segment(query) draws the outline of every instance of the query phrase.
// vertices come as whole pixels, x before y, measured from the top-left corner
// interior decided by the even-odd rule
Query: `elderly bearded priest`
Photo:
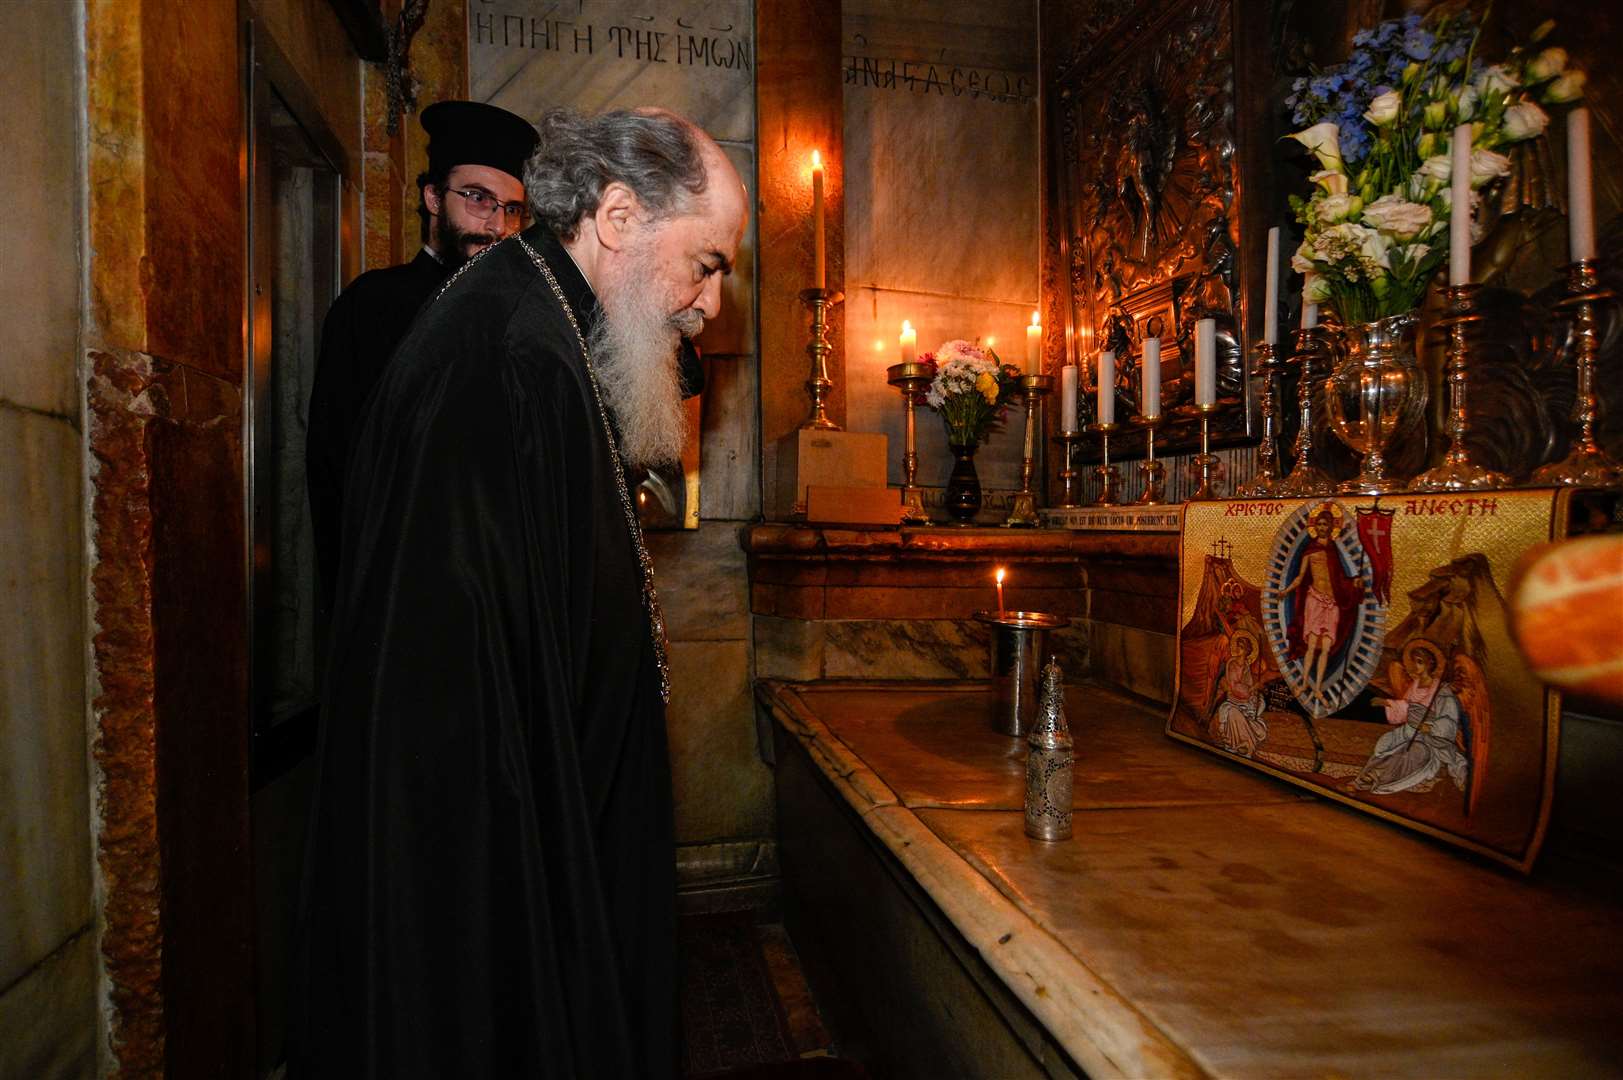
[[[719,309],[720,289],[746,225],[743,182],[714,142],[686,119],[654,109],[582,117],[561,109],[542,118],[540,144],[523,177],[537,224],[474,258],[423,311],[383,376],[357,443],[350,482],[306,885],[289,1075],[335,1077],[637,1077],[671,1075],[676,1063],[674,852],[664,707],[666,677],[663,629],[624,468],[674,458],[684,439],[676,349]]]

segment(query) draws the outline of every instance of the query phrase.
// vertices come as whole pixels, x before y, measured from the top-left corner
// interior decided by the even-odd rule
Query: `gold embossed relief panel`
[[[1167,452],[1193,448],[1199,440],[1195,423],[1176,411],[1194,397],[1193,342],[1195,320],[1212,316],[1218,323],[1219,395],[1232,403],[1213,420],[1214,441],[1221,445],[1250,441],[1253,421],[1242,361],[1241,162],[1236,140],[1235,5],[1228,0],[1200,0],[1196,3],[1045,4],[1045,64],[1050,178],[1048,211],[1051,301],[1067,329],[1068,362],[1078,363],[1087,392],[1083,417],[1092,420],[1097,352],[1107,348],[1117,352],[1116,411],[1118,422],[1139,412],[1142,345],[1146,337],[1161,338],[1164,427],[1157,445]],[[1142,439],[1129,439],[1125,449],[1142,454]]]

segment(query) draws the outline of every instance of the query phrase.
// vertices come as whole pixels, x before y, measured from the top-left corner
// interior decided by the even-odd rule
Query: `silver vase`
[[[1343,327],[1347,356],[1334,371],[1327,387],[1331,424],[1338,438],[1363,459],[1359,475],[1339,485],[1340,492],[1354,494],[1382,494],[1401,489],[1402,482],[1388,474],[1387,458],[1393,448],[1408,439],[1423,437],[1428,388],[1425,374],[1417,362],[1414,342],[1417,316],[1412,311],[1371,322]]]

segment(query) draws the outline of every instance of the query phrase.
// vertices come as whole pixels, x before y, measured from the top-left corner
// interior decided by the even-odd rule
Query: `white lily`
[[[1318,159],[1323,169],[1338,172],[1345,172],[1339,145],[1339,126],[1332,122],[1324,121],[1300,132],[1294,133],[1291,137],[1309,149]]]

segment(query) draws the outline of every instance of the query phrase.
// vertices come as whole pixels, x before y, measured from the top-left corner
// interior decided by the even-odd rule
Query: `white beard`
[[[665,298],[649,285],[656,280],[651,246],[632,253],[623,277],[607,285],[599,299],[604,310],[587,343],[599,385],[621,431],[621,455],[628,465],[647,468],[679,460],[688,439],[687,416],[682,401],[678,348],[682,334],[695,335],[704,323],[701,315],[689,308],[672,317],[665,310]]]

